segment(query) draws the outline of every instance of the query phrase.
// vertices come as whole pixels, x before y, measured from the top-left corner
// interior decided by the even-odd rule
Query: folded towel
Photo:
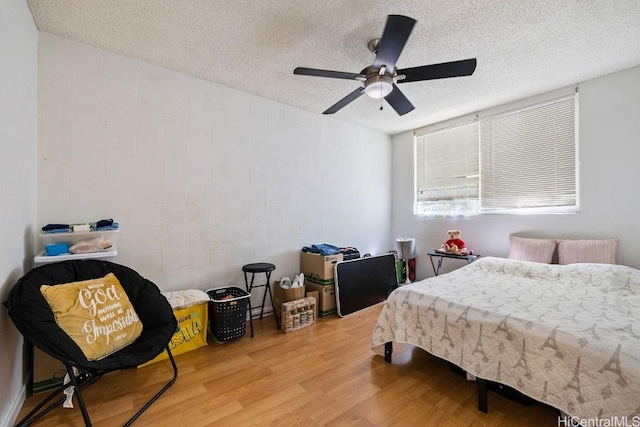
[[[210,299],[209,295],[205,292],[200,290],[194,289],[187,289],[189,290],[176,291],[162,292],[162,293],[168,301],[172,308],[185,308],[194,305],[200,304],[204,302],[208,302]]]

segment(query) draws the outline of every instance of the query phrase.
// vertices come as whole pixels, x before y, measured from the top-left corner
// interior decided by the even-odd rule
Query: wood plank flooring
[[[248,324],[246,337],[224,344],[212,342],[207,346],[175,357],[180,372],[177,382],[135,422],[134,426],[311,426],[320,425],[345,426],[557,426],[558,411],[542,404],[525,406],[489,391],[489,411],[487,415],[477,410],[477,386],[451,371],[445,362],[409,345],[395,345],[392,364],[387,363],[370,349],[371,332],[382,306],[378,305],[344,318],[333,316],[320,319],[316,325],[287,334],[277,331],[273,317],[255,320],[255,338],[250,337]],[[171,370],[168,360],[142,368],[122,371],[107,375],[83,392],[94,427],[121,425],[170,378]],[[56,408],[34,426],[83,426],[82,416],[77,406],[73,409]],[[28,398],[19,416],[24,415],[43,398],[45,394]]]

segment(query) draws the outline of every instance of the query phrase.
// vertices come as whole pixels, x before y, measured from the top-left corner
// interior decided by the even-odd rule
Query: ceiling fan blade
[[[411,103],[394,83],[393,89],[385,98],[385,99],[397,113],[401,116],[412,111],[415,107]]]
[[[400,15],[389,15],[387,19],[386,25],[381,39],[379,45],[374,63],[374,68],[379,68],[384,65],[389,73],[393,73],[398,59],[416,22],[414,19]]]
[[[323,114],[331,114],[335,113],[347,105],[361,96],[364,92],[364,88],[360,87],[355,90],[342,99],[332,106],[323,112]]]
[[[403,83],[436,79],[465,76],[472,75],[475,70],[477,62],[475,58],[463,60],[443,63],[409,68],[397,71],[398,75],[405,75],[405,79],[399,79],[397,83]]]
[[[298,67],[294,70],[294,74],[301,75],[334,78],[340,79],[355,80],[364,80],[367,76],[357,73],[353,73],[336,71],[317,69],[308,68],[302,67]]]

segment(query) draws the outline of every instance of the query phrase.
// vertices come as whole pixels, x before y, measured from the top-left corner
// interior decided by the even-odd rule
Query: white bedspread
[[[383,356],[385,342],[410,343],[459,366],[475,376],[508,385],[535,399],[562,410],[572,416],[584,419],[623,417],[640,417],[640,271],[625,266],[597,264],[550,265],[486,257],[450,273],[400,287],[390,295],[376,324],[372,337],[372,349]]]

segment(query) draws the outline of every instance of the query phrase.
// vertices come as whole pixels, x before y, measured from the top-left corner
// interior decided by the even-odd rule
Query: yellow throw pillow
[[[112,272],[101,278],[52,286],[44,285],[40,287],[41,292],[52,310],[57,324],[62,329],[69,335],[80,348],[88,360],[99,360],[117,351],[135,341],[141,334],[143,326],[119,281]]]

